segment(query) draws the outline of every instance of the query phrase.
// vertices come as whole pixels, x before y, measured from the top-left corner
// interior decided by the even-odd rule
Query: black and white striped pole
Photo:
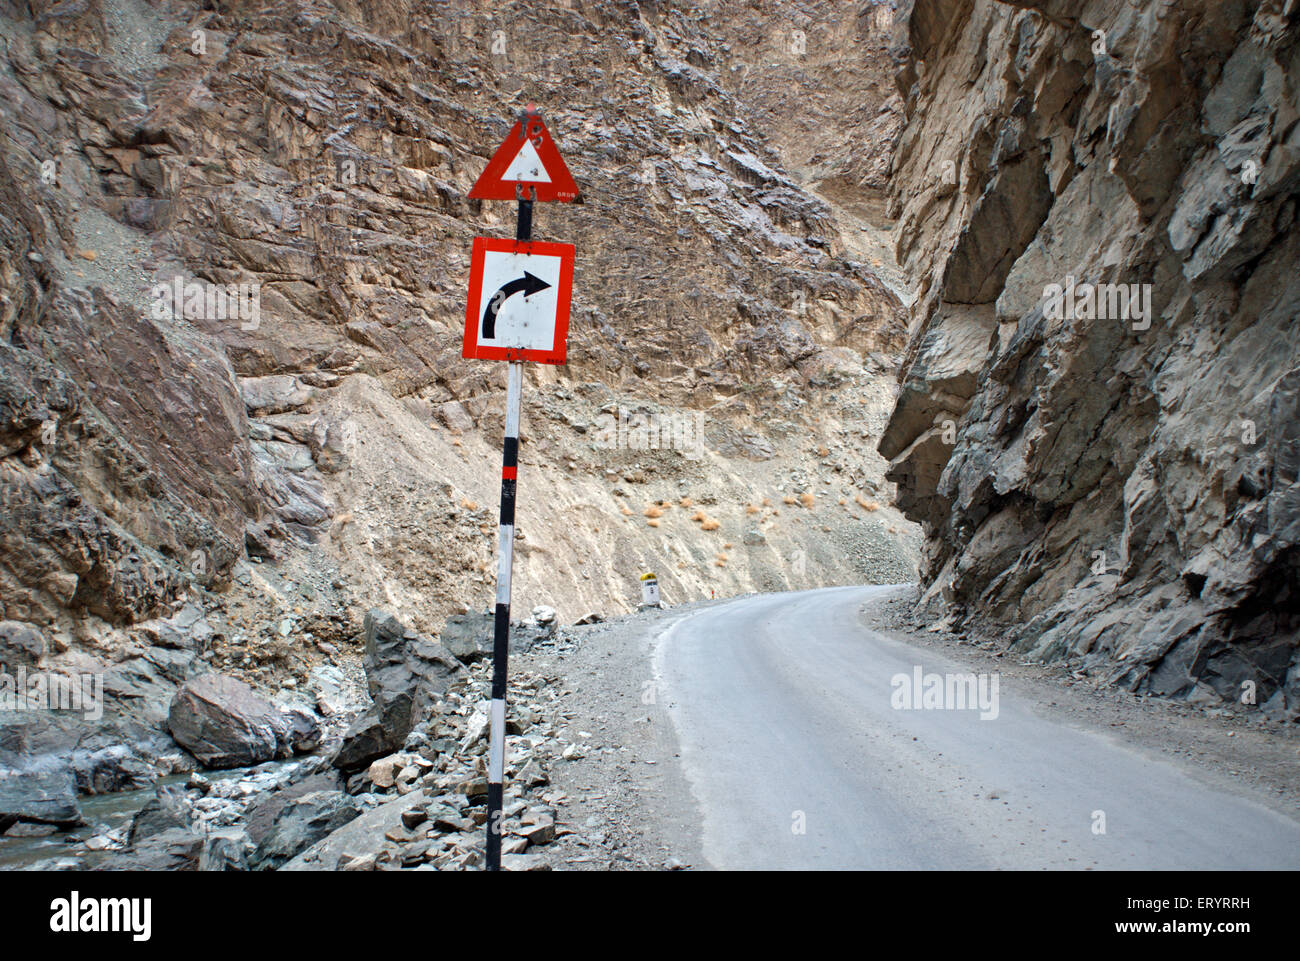
[[[507,697],[511,588],[515,518],[523,363],[516,360],[509,363],[499,513],[499,552],[493,652],[493,675],[491,688],[486,866],[489,871],[500,870],[504,795],[505,715]],[[524,199],[519,190],[516,241],[531,241],[532,199]]]
[[[497,590],[494,617],[493,660],[489,722],[488,781],[485,866],[488,871],[500,871],[503,827],[505,749],[512,564],[514,543],[523,362],[564,364],[575,248],[569,244],[531,242],[533,206],[536,201],[568,202],[578,199],[578,190],[535,107],[529,104],[470,192],[469,198],[518,201],[515,241],[476,237],[471,258],[470,286],[462,357],[508,361],[508,378],[501,481]],[[498,323],[503,311],[509,320]]]
[[[504,790],[503,777],[505,754],[505,717],[508,677],[508,662],[512,572],[522,381],[522,362],[510,362],[508,370],[507,402],[502,467],[499,530],[499,556],[494,628],[493,667],[490,708],[490,722],[486,866],[489,871],[500,870]]]

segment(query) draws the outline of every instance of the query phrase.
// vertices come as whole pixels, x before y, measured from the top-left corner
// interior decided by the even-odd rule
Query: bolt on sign
[[[504,790],[503,779],[509,631],[523,362],[565,364],[572,281],[576,251],[572,244],[532,241],[533,202],[577,200],[578,189],[536,108],[529,104],[468,194],[475,199],[517,201],[516,239],[476,237],[473,242],[462,355],[467,359],[509,361],[498,542],[498,570],[494,630],[489,746],[486,869],[500,870]]]

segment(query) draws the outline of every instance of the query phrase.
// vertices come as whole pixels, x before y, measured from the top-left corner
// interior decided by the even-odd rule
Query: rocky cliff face
[[[1300,230],[1295,221],[1300,174],[1300,37],[1290,3],[917,0],[900,20],[895,49],[906,117],[890,184],[890,214],[898,218],[898,255],[918,286],[897,403],[880,442],[904,510],[926,528],[923,607],[930,617],[1005,634],[1014,649],[1045,659],[1063,659],[1139,691],[1260,705],[1293,718],[1300,712],[1300,333]]]

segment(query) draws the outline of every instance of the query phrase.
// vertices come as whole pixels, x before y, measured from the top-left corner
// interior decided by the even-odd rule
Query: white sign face
[[[660,605],[660,595],[659,586],[657,580],[648,580],[642,582],[643,592],[643,605]]]
[[[521,148],[502,176],[502,180],[531,182],[552,183],[551,179],[541,158],[531,140],[525,139]]]
[[[477,316],[479,320],[478,342],[480,346],[517,349],[550,350],[555,344],[563,257],[488,250],[484,255],[482,284],[479,293]]]
[[[464,358],[555,364],[565,364],[576,248],[569,244],[476,237],[473,245],[462,354]]]

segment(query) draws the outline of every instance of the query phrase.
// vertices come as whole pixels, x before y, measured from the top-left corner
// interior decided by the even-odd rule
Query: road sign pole
[[[505,724],[508,678],[508,655],[512,575],[523,364],[517,360],[509,363],[499,519],[499,555],[494,629],[493,668],[490,709],[488,808],[486,848],[486,870],[500,871],[504,791]],[[531,239],[532,201],[520,198],[519,202],[516,239],[523,242]]]
[[[526,242],[531,240],[532,213],[533,201],[520,198],[518,204],[516,240],[520,242]]]
[[[489,722],[488,800],[485,868],[490,871],[500,871],[503,827],[505,739],[511,592],[523,361],[565,364],[575,247],[567,244],[531,242],[534,202],[576,202],[579,191],[535,106],[530,102],[467,195],[476,200],[517,200],[518,208],[515,244],[491,238],[474,238],[462,357],[509,362],[500,505],[497,592],[494,623],[493,666]],[[506,301],[512,304],[508,315],[516,326],[533,321],[532,337],[524,337],[507,322],[499,329],[496,322]]]
[[[518,440],[522,385],[522,363],[512,361],[509,365],[505,433],[503,453],[499,527],[499,556],[494,628],[493,675],[491,688],[486,866],[489,871],[500,870],[504,790],[503,777],[505,754],[505,715],[507,695],[511,588],[517,478]]]

